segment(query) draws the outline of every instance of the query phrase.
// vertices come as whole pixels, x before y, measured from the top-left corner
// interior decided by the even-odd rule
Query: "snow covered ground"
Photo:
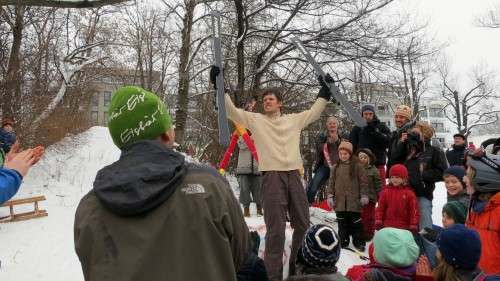
[[[78,259],[74,251],[73,238],[73,227],[74,215],[79,199],[90,190],[96,173],[100,168],[113,162],[119,157],[119,150],[114,146],[106,127],[93,127],[86,132],[76,136],[66,138],[59,143],[48,148],[44,157],[29,173],[15,199],[43,194],[48,198],[40,205],[48,211],[48,217],[13,223],[0,224],[0,280],[33,281],[82,281],[83,277]],[[436,189],[433,212],[433,219],[436,224],[441,224],[441,208],[446,199],[446,192],[441,182]],[[343,250],[338,264],[339,270],[344,273],[351,265],[363,263],[358,256]],[[246,220],[250,229],[257,230],[263,239],[265,232],[263,218],[254,216]],[[286,257],[288,257],[292,231],[288,226],[287,231]],[[237,180],[230,175],[228,179],[237,195]],[[0,208],[0,217],[8,214],[8,208]],[[260,250],[261,254],[264,248],[265,241],[262,241]]]

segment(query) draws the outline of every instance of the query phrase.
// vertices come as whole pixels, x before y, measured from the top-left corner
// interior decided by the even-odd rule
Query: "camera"
[[[415,132],[409,132],[407,136],[407,144],[410,149],[412,148],[416,148],[418,150],[416,151],[422,150],[423,146],[423,141],[419,133]]]

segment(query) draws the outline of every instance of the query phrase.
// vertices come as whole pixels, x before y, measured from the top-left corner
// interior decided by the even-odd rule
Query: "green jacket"
[[[236,280],[236,273],[240,266],[246,259],[250,251],[249,233],[239,205],[227,181],[212,168],[185,163],[183,156],[155,141],[139,141],[124,149],[119,160],[99,171],[96,177],[93,190],[82,198],[75,215],[74,236],[76,252],[80,260],[86,281],[112,281],[221,280]]]
[[[367,165],[369,166],[365,167],[365,172],[367,176],[368,180],[368,196],[371,202],[376,203],[378,200],[378,195],[382,188],[382,183],[378,169],[373,165]]]

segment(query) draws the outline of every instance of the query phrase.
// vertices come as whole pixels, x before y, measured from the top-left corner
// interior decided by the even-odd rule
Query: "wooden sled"
[[[47,210],[39,209],[38,202],[46,200],[45,196],[36,196],[35,197],[12,200],[6,202],[0,206],[1,207],[9,207],[10,211],[10,215],[8,216],[0,217],[0,223],[20,221],[36,218],[48,216]],[[34,211],[27,212],[15,214],[14,210],[14,206],[19,205],[28,204],[30,203],[34,203]]]

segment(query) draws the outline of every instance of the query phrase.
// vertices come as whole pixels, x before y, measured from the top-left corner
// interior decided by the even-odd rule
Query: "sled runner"
[[[10,211],[10,215],[2,217],[0,217],[0,223],[12,222],[26,220],[34,218],[49,216],[48,215],[47,211],[39,208],[38,202],[46,200],[45,196],[41,195],[43,196],[38,196],[27,198],[12,200],[6,202],[0,206],[1,207],[9,207]],[[14,206],[17,206],[31,203],[35,204],[34,205],[34,211],[25,212],[16,214],[14,211]]]

